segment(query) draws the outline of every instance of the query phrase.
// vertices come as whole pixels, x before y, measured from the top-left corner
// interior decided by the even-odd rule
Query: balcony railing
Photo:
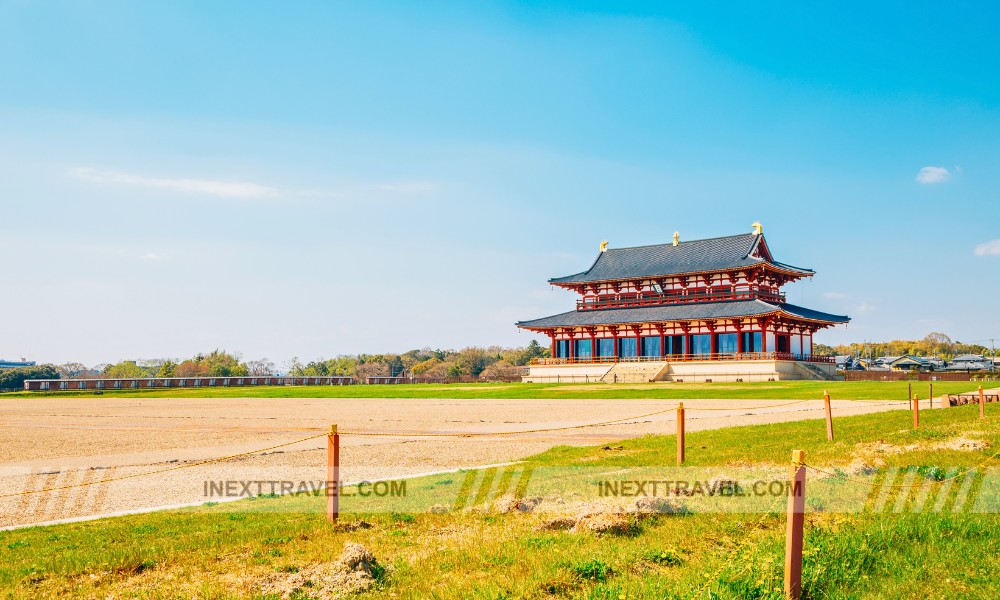
[[[745,352],[737,353],[694,354],[657,356],[625,356],[621,357],[607,356],[592,357],[590,356],[578,357],[542,358],[532,360],[531,365],[553,365],[628,362],[677,362],[720,361],[775,360],[798,361],[821,363],[835,363],[835,358],[828,356],[820,356],[806,355],[778,352]]]
[[[656,293],[624,293],[612,295],[606,295],[578,300],[576,304],[577,310],[586,310],[671,304],[677,304],[707,301],[723,301],[761,299],[767,301],[785,303],[786,297],[785,293],[768,290],[751,288],[747,290],[737,290],[725,289],[688,291],[687,293],[674,292]]]

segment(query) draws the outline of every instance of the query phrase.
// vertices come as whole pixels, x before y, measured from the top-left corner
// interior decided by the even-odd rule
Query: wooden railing
[[[684,293],[671,292],[667,293],[629,293],[581,299],[576,302],[576,310],[589,310],[600,309],[686,303],[708,301],[726,301],[759,299],[767,301],[784,303],[786,299],[785,293],[766,290],[749,289],[751,290],[725,291],[717,290],[691,291]]]
[[[684,362],[728,360],[733,361],[758,360],[777,360],[798,361],[818,363],[835,363],[835,358],[827,356],[817,356],[775,352],[746,352],[738,353],[693,354],[656,356],[603,356],[593,357],[589,356],[577,357],[542,358],[534,359],[531,364],[536,365],[592,364],[603,363],[630,362]]]

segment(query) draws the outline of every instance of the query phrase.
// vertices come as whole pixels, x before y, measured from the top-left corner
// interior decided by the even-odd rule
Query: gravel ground
[[[325,479],[326,441],[324,436],[264,452],[258,450],[323,433],[335,422],[342,431],[396,433],[396,437],[341,436],[341,478],[347,482],[518,460],[556,445],[594,445],[647,434],[674,432],[675,411],[606,425],[560,431],[491,437],[412,437],[413,432],[504,432],[595,423],[675,408],[675,400],[505,400],[234,398],[220,399],[67,398],[47,397],[0,401],[0,418],[4,439],[0,447],[0,491],[0,528],[207,501],[204,482],[234,479],[316,481]],[[823,417],[821,400],[764,409],[783,400],[686,400],[688,431]],[[901,408],[901,404],[834,401],[835,414],[842,416]],[[132,475],[139,476],[107,483],[29,494],[22,493]],[[246,452],[251,455],[191,468],[191,463]],[[183,468],[150,475],[142,474],[175,467]]]

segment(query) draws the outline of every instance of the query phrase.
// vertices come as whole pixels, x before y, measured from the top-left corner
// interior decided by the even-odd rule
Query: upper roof
[[[748,233],[738,235],[680,242],[676,247],[671,243],[618,249],[609,248],[599,253],[595,261],[587,271],[568,276],[549,279],[550,283],[583,283],[721,271],[731,269],[743,269],[766,264],[780,270],[801,276],[812,276],[814,271],[784,264],[773,260],[768,249],[763,234]]]
[[[518,327],[529,329],[546,329],[558,327],[591,326],[617,324],[648,323],[762,316],[781,313],[793,317],[829,325],[849,322],[849,317],[830,314],[789,304],[769,303],[759,299],[750,300],[667,305],[627,308],[616,308],[600,310],[573,311],[539,319],[519,322]]]

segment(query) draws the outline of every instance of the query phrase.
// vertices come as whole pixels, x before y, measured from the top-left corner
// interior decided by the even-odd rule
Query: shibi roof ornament
[[[761,223],[759,221],[755,221],[752,225],[753,231],[753,235],[762,235],[763,232]]]

